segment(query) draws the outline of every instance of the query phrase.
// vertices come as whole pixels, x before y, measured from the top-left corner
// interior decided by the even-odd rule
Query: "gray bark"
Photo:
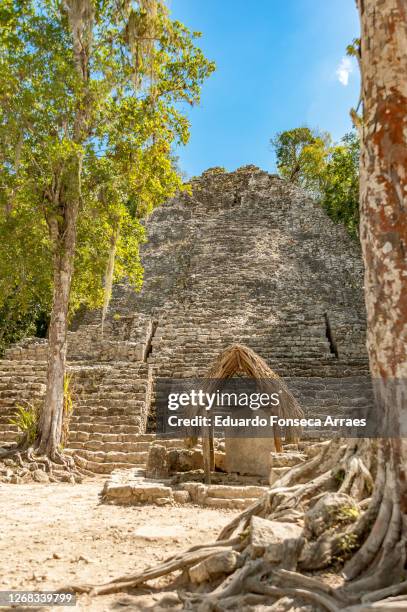
[[[67,179],[72,181],[70,188],[67,192],[68,200],[63,207],[63,223],[54,218],[49,219],[50,232],[54,247],[53,262],[53,303],[49,331],[48,367],[47,374],[47,390],[39,425],[39,437],[38,441],[39,451],[53,458],[57,454],[61,440],[64,399],[64,379],[66,360],[69,302],[73,272],[77,229],[77,221],[80,197],[80,179],[82,163],[80,157],[72,161],[73,172],[69,173]]]

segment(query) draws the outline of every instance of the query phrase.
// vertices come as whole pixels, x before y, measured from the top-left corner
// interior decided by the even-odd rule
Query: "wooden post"
[[[209,428],[205,427],[202,432],[203,465],[204,467],[204,476],[205,484],[211,484],[211,461],[210,438],[210,432]]]

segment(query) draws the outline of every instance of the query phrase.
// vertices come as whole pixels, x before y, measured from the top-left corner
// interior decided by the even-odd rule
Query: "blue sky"
[[[349,109],[357,104],[359,89],[359,78],[356,62],[345,58],[346,47],[359,33],[358,17],[354,0],[168,0],[172,16],[204,34],[199,43],[208,57],[216,61],[218,71],[204,84],[201,105],[187,111],[192,124],[190,144],[178,151],[181,169],[190,177],[212,166],[223,166],[229,170],[251,163],[270,171],[274,170],[274,160],[269,143],[270,137],[277,132],[304,124],[331,132],[336,140],[350,129]],[[340,79],[337,71],[342,68]]]

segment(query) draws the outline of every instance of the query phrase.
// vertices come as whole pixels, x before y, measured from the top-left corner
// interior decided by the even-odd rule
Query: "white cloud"
[[[336,71],[336,74],[340,83],[344,86],[347,86],[349,82],[349,76],[353,71],[353,67],[350,57],[343,57]]]

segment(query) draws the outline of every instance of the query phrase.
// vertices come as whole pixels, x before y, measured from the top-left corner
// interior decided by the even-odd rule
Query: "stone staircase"
[[[68,371],[72,376],[74,395],[74,412],[71,418],[69,444],[70,452],[74,453],[79,466],[91,472],[106,474],[117,468],[144,466],[147,457],[150,438],[144,434],[151,399],[152,383],[151,367],[144,363],[115,363],[114,364],[92,365],[71,365]]]
[[[45,393],[46,371],[46,363],[41,361],[25,360],[21,360],[15,361],[7,359],[0,361],[0,440],[3,442],[13,442],[16,438],[18,434],[17,426],[10,424],[10,419],[13,417],[18,405],[24,406],[28,403],[33,403],[41,401]]]
[[[120,362],[100,364],[71,362],[66,371],[71,378],[71,386],[74,405],[74,411],[70,421],[70,433],[67,452],[76,456],[79,465],[90,472],[105,474],[110,472],[114,469],[126,467],[144,467],[150,442],[156,436],[144,434],[150,402],[152,383],[151,369],[146,363],[129,362]],[[14,360],[0,360],[0,433],[2,442],[14,442],[17,436],[17,426],[9,424],[19,404],[41,402],[45,394],[46,362],[21,359]]]

